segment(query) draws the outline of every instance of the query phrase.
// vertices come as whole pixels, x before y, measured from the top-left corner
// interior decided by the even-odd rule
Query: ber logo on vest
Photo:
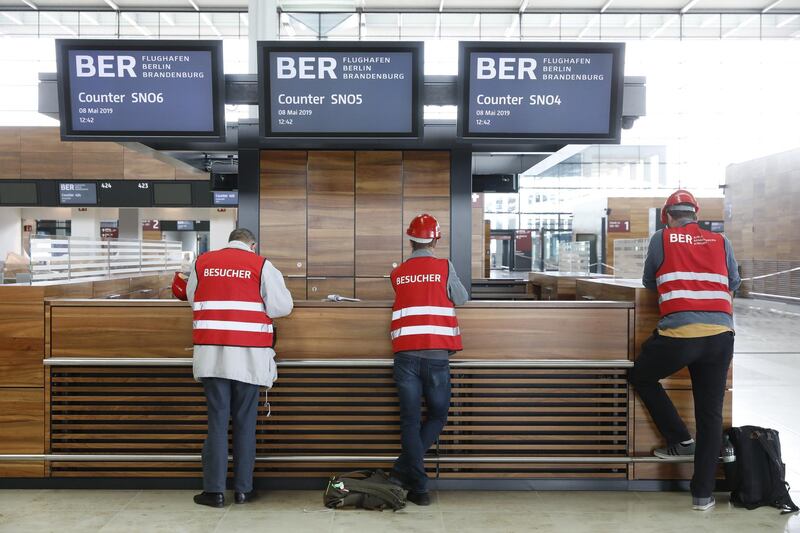
[[[396,281],[396,285],[400,285],[410,283],[428,283],[441,282],[441,274],[418,274],[416,275],[411,275],[399,276]]]
[[[699,245],[704,245],[709,243],[716,242],[716,239],[707,239],[702,236],[693,236],[688,234],[678,233],[669,233],[669,242],[672,243],[684,244]]]
[[[205,268],[203,273],[205,277],[213,277],[236,278],[251,279],[252,275],[251,271],[244,269],[239,270],[235,269],[209,268]]]

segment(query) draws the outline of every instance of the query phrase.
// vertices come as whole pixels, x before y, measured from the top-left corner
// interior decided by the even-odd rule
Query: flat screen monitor
[[[549,43],[461,42],[459,48],[461,100],[459,108],[459,133],[462,138],[496,138],[600,142],[620,142],[622,99],[624,76],[624,43]]]
[[[15,182],[0,182],[0,205],[37,205],[38,201],[37,187],[35,183]]]
[[[422,126],[422,105],[421,100],[422,80],[423,42],[378,43],[352,42],[291,43],[273,42],[259,42],[260,129],[263,137],[418,137]]]
[[[79,183],[68,182],[64,183],[59,183],[59,203],[62,205],[77,205],[92,206],[97,205],[97,187],[96,183]]]
[[[153,183],[153,204],[156,206],[192,206],[192,195],[191,184],[187,183]]]
[[[56,40],[59,99],[61,114],[61,134],[63,140],[111,140],[194,139],[219,140],[224,138],[224,83],[221,41],[70,40]]]
[[[194,231],[194,220],[177,220],[176,226],[178,231]]]
[[[237,206],[239,201],[238,196],[238,191],[213,191],[213,204],[216,206]]]

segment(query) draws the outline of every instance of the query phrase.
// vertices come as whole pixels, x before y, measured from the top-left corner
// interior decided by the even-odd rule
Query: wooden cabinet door
[[[306,298],[307,281],[305,277],[297,277],[294,276],[290,277],[284,277],[285,284],[292,296],[293,300],[305,300]]]
[[[442,237],[436,247],[435,254],[441,258],[449,258],[450,234],[450,156],[448,151],[405,151],[403,157],[403,227],[407,227],[411,220],[419,214],[426,213],[433,215],[439,223],[442,231]],[[403,248],[403,258],[406,259],[412,254],[407,239]]]
[[[307,216],[306,209],[307,151],[262,151],[260,165],[260,254],[268,258],[283,275],[305,275],[307,271],[306,260],[306,238]]]
[[[403,234],[402,193],[402,151],[384,151],[364,152],[356,152],[355,184],[355,275],[359,277],[375,277],[387,275],[402,261]]]
[[[325,299],[329,295],[337,294],[346,297],[354,298],[354,278],[350,277],[308,277],[307,294],[309,300],[320,300]]]
[[[354,223],[354,164],[355,154],[351,151],[315,151],[308,154],[308,276],[353,276],[355,272]]]
[[[355,283],[355,297],[364,300],[394,300],[394,292],[392,288],[390,278],[386,277],[378,278],[356,278]]]

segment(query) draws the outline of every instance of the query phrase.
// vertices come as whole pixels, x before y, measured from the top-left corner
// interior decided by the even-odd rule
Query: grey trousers
[[[257,385],[221,378],[202,378],[208,409],[208,434],[204,444],[202,453],[203,475],[203,491],[208,492],[225,492],[228,463],[228,421],[232,418],[233,428],[233,453],[234,475],[233,490],[239,492],[250,492],[253,487],[253,473],[256,451],[256,424],[259,389]]]

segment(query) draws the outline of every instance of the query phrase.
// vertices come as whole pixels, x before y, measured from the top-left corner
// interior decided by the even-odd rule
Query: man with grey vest
[[[277,376],[275,360],[273,319],[288,315],[293,310],[293,301],[280,272],[269,261],[255,253],[256,240],[251,231],[241,228],[230,233],[228,247],[201,255],[196,261],[187,284],[186,295],[193,308],[194,377],[203,384],[208,407],[208,435],[203,448],[203,492],[193,498],[197,504],[223,508],[228,466],[228,422],[233,419],[234,501],[239,504],[251,501],[257,496],[253,486],[253,473],[255,461],[257,408],[260,386],[270,388]]]

